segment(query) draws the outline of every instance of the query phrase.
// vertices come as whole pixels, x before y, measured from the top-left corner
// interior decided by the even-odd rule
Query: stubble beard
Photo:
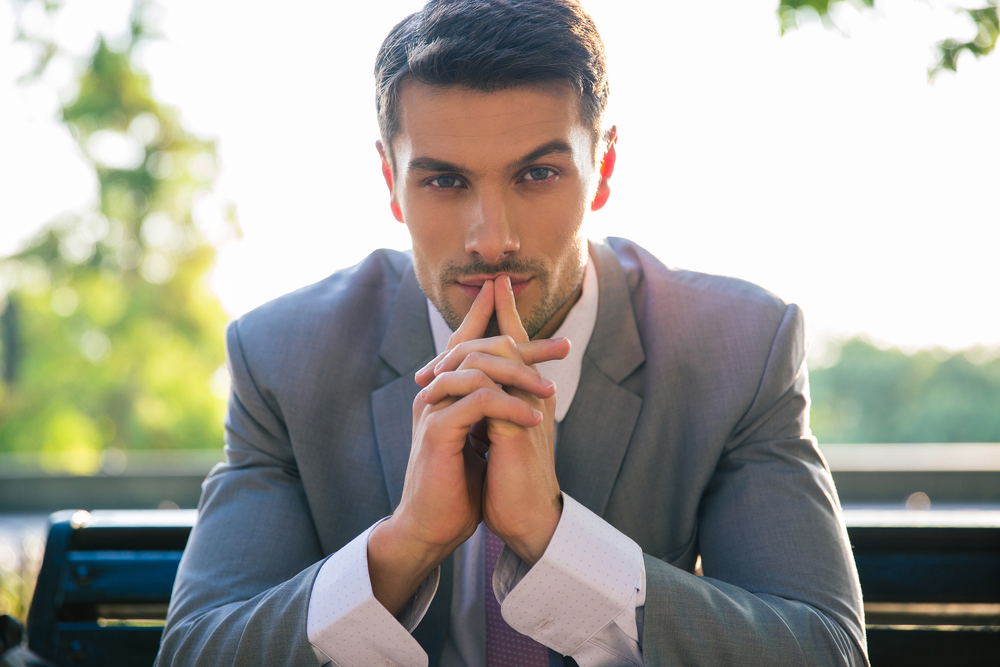
[[[537,288],[541,290],[542,298],[530,313],[519,313],[523,327],[530,339],[539,333],[551,319],[573,296],[583,279],[586,265],[582,266],[554,289],[551,283],[551,273],[542,261],[512,257],[493,266],[478,259],[465,264],[450,263],[446,265],[437,280],[436,295],[430,298],[452,331],[457,330],[464,318],[445,297],[448,287],[463,277],[486,274],[505,273],[509,275],[530,275],[538,283]],[[495,312],[490,319],[483,337],[488,338],[500,335],[498,320]]]

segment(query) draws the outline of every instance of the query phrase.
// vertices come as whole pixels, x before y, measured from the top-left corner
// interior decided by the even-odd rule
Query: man
[[[608,90],[601,39],[588,15],[573,0],[434,0],[389,33],[376,67],[382,168],[394,217],[412,233],[413,255],[378,251],[361,264],[249,313],[226,331],[233,389],[226,425],[228,459],[206,479],[199,517],[180,568],[158,664],[559,665],[567,654],[580,665],[866,664],[860,593],[831,476],[808,431],[808,397],[801,313],[764,291],[741,281],[671,270],[627,240],[588,245],[581,231],[585,211],[605,205],[614,169],[616,130],[601,131]]]

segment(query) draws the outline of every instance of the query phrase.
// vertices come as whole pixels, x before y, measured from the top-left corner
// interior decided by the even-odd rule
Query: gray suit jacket
[[[808,430],[808,391],[801,312],[749,282],[668,269],[628,240],[613,239],[592,247],[601,285],[597,324],[585,354],[579,388],[561,428],[556,468],[562,489],[637,542],[644,550],[647,579],[642,645],[646,665],[761,665],[866,664],[860,588],[831,476]],[[407,254],[379,250],[359,265],[265,305],[230,325],[226,335],[233,390],[226,422],[226,460],[204,483],[199,517],[179,570],[157,665],[315,665],[305,630],[311,586],[323,560],[398,506],[411,439],[411,405],[418,389],[412,374],[434,355],[425,302]],[[451,579],[447,561],[438,593],[415,634],[436,663],[448,621]],[[691,574],[700,553],[705,577]]]

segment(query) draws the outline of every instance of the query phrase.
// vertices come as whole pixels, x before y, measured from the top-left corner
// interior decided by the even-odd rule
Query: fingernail
[[[539,410],[535,409],[533,409],[533,413],[534,417],[537,421],[541,419],[543,415],[542,414]]]
[[[434,373],[437,374],[444,365],[444,360],[441,360],[434,368]]]
[[[554,386],[556,386],[554,382],[547,378],[543,378],[544,382],[543,383],[545,387],[551,389],[556,387]]]

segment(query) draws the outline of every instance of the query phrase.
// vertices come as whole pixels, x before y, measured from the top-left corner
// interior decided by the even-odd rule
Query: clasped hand
[[[571,343],[565,338],[530,341],[520,322],[508,276],[485,282],[461,326],[450,337],[448,349],[415,374],[416,382],[423,388],[413,403],[413,439],[400,506],[389,520],[377,527],[369,542],[369,562],[375,596],[391,610],[406,601],[425,574],[473,534],[481,520],[526,562],[533,565],[544,552],[561,516],[562,503],[554,465],[554,429],[555,385],[537,372],[533,364],[566,357]],[[482,338],[495,311],[501,336]],[[396,590],[408,571],[417,579]],[[392,574],[386,571],[392,563],[396,568]]]

